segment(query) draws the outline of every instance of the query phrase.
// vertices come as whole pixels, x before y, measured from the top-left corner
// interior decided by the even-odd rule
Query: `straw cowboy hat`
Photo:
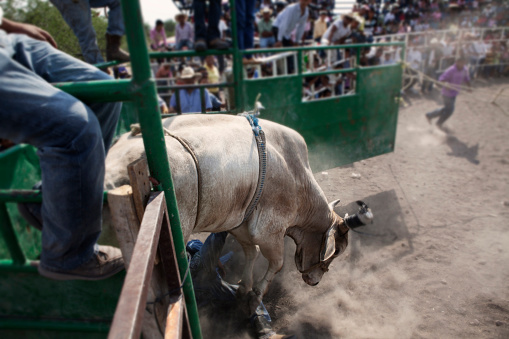
[[[193,68],[189,67],[184,67],[179,77],[177,78],[182,79],[191,79],[197,77],[201,77],[201,73],[198,73],[198,74],[194,72]]]
[[[363,22],[362,18],[354,13],[348,13],[343,15],[343,18],[348,18],[358,22],[360,26]]]
[[[176,14],[175,16],[175,20],[177,20],[181,17],[185,17],[186,21],[188,17],[189,16],[185,13],[179,12],[181,13]]]
[[[269,13],[270,15],[272,14],[272,10],[268,7],[264,7],[261,11],[262,14]]]

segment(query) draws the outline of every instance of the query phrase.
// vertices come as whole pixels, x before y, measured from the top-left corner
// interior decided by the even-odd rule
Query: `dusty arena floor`
[[[458,96],[455,113],[446,124],[450,129],[448,134],[427,123],[424,113],[438,107],[438,103],[430,98],[413,97],[408,106],[400,109],[395,152],[342,167],[314,174],[329,200],[340,199],[346,203],[335,210],[341,214],[356,212],[355,206],[346,204],[359,199],[368,203],[375,215],[375,223],[360,230],[368,234],[350,233],[350,245],[343,257],[335,261],[319,285],[312,288],[303,282],[293,262],[294,246],[290,238],[286,243],[286,261],[265,298],[265,304],[273,319],[273,328],[281,333],[294,334],[301,338],[509,338],[509,81],[505,80],[477,81],[473,93]],[[202,319],[205,338],[250,337]],[[489,103],[502,88],[508,88],[497,100],[498,106]],[[360,174],[360,178],[354,178],[351,173]]]

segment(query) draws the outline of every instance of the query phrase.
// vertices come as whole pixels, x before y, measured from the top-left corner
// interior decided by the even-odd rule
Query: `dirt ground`
[[[277,276],[264,300],[273,320],[273,328],[279,333],[294,334],[301,338],[509,338],[509,134],[509,80],[477,81],[473,93],[458,96],[455,113],[446,124],[450,129],[448,134],[427,123],[424,113],[438,107],[438,102],[430,98],[407,98],[408,106],[400,109],[395,152],[315,174],[329,201],[340,198],[345,204],[335,210],[342,215],[356,212],[353,200],[364,200],[374,212],[375,224],[360,229],[364,234],[350,232],[349,248],[342,257],[335,260],[318,286],[310,287],[304,283],[293,261],[295,247],[290,238],[286,243],[286,259],[283,269]],[[217,330],[218,326],[203,319],[205,337],[245,337],[237,332]],[[505,87],[496,102],[498,106],[489,103]],[[259,272],[267,266],[261,258]]]

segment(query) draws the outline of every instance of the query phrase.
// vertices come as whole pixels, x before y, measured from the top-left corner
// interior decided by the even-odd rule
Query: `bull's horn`
[[[336,206],[340,203],[340,199],[336,199],[338,200],[335,200],[329,203],[329,206],[332,211],[333,211]]]
[[[361,201],[357,201],[357,203],[360,207],[359,212],[351,216],[346,216],[345,218],[345,222],[348,227],[353,228],[359,227],[362,226],[369,224],[373,222],[373,214],[370,209],[365,203]]]

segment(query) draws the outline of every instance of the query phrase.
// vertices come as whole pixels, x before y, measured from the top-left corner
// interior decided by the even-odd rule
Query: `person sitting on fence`
[[[444,107],[440,108],[425,115],[428,122],[431,124],[433,118],[439,118],[436,124],[439,128],[443,129],[443,124],[454,112],[456,98],[460,91],[460,87],[464,82],[471,88],[469,73],[465,65],[465,58],[461,57],[456,60],[454,65],[450,67],[440,76],[439,81],[445,83],[442,89],[442,96],[444,104]]]
[[[177,91],[172,95],[170,101],[170,112],[185,113],[197,113],[202,112],[202,103],[200,91],[198,88],[190,88],[188,89],[181,89],[178,91],[179,95],[180,107],[178,107],[176,95]],[[177,79],[177,85],[194,85],[196,81],[202,74],[195,74],[193,68],[189,67],[184,67],[180,75]],[[210,98],[204,89],[203,98],[204,110],[209,112],[212,108],[212,104]]]
[[[192,25],[187,21],[187,15],[184,13],[180,13],[175,16],[175,21],[178,23],[175,27],[175,36],[176,50],[185,50],[192,49],[193,47],[194,33]]]
[[[229,314],[233,317],[241,317],[245,314],[245,310],[239,307],[239,300],[237,296],[237,292],[239,285],[230,284],[225,279],[227,274],[225,267],[235,254],[231,251],[221,256],[228,234],[227,232],[209,234],[204,244],[199,240],[192,240],[187,243],[186,247],[187,253],[191,256],[189,264],[194,289],[197,303],[199,308],[209,312],[211,317],[220,317],[224,322],[224,315]],[[258,305],[249,305],[249,312],[254,312],[250,315],[249,320],[257,338],[269,339],[282,338],[295,338],[292,336],[284,336],[276,334],[271,327],[271,318],[264,305],[261,303]]]
[[[150,46],[152,50],[157,51],[168,51],[167,40],[163,21],[159,20],[157,20],[154,28],[150,30]]]
[[[3,12],[0,6],[0,95],[2,102],[0,106],[0,138],[11,140],[17,144],[26,143],[37,147],[43,184],[42,195],[42,204],[32,204],[30,209],[24,204],[20,204],[33,225],[42,230],[40,260],[37,266],[40,274],[45,277],[58,280],[98,280],[107,278],[125,269],[120,249],[108,246],[98,246],[97,241],[101,232],[105,159],[115,132],[121,109],[121,103],[112,102],[86,104],[50,84],[61,82],[82,82],[113,79],[99,69],[59,51],[54,40],[49,33],[35,26],[16,22],[3,18]]]
[[[268,7],[264,7],[261,11],[262,15],[262,19],[258,23],[259,43],[261,48],[273,47],[275,43],[275,39],[273,31],[273,21],[271,17],[273,11]]]
[[[346,40],[350,35],[353,29],[357,28],[360,22],[359,17],[351,13],[342,16],[332,23],[325,33],[322,37],[321,44],[323,45],[344,44]]]

